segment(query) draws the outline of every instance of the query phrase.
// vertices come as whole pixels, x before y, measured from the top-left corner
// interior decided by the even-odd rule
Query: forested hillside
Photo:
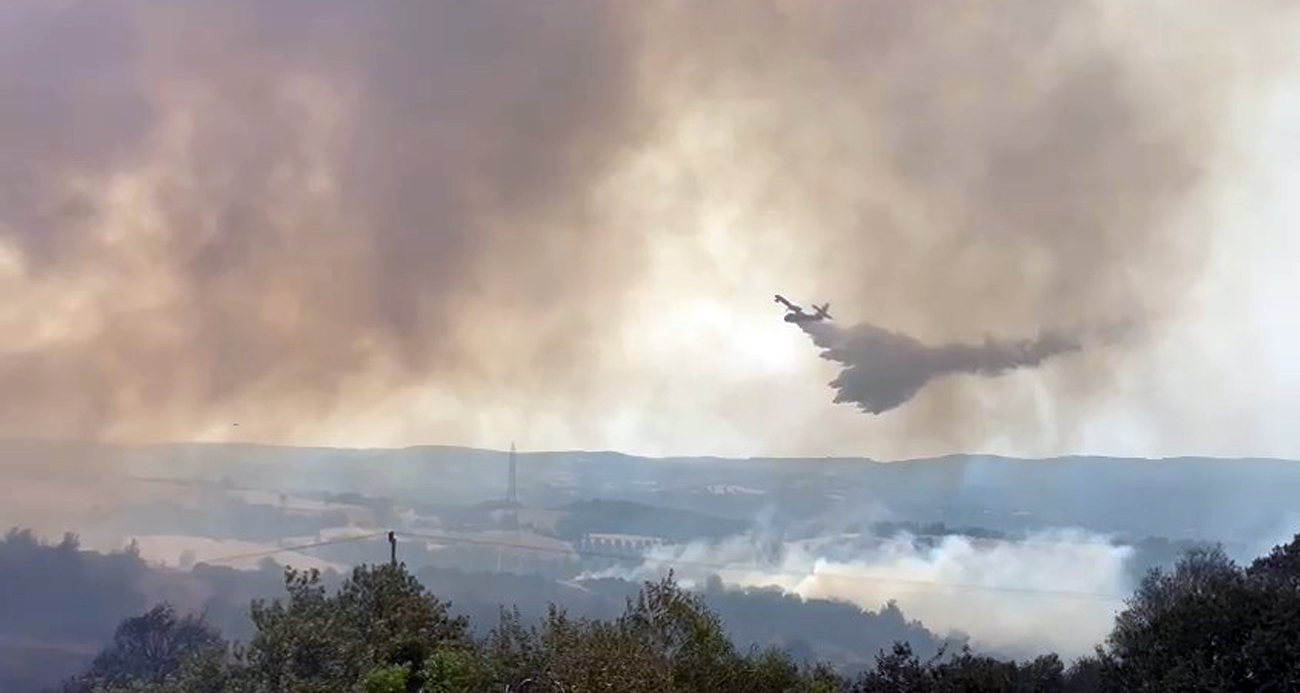
[[[1004,662],[960,649],[922,658],[901,642],[878,653],[874,669],[851,677],[816,663],[801,663],[779,648],[740,648],[728,638],[720,618],[697,594],[681,589],[671,577],[643,585],[614,619],[587,619],[553,608],[535,623],[507,610],[485,635],[475,635],[470,622],[400,565],[356,568],[336,589],[327,589],[316,572],[285,572],[285,597],[271,602],[253,600],[249,612],[255,630],[246,644],[231,646],[203,619],[179,615],[164,604],[120,624],[112,641],[84,673],[63,685],[63,693],[246,693],[280,691],[361,691],[372,693],[455,691],[784,691],[876,693],[974,691],[1290,691],[1300,684],[1300,547],[1300,536],[1242,568],[1217,549],[1188,551],[1171,571],[1152,570],[1117,619],[1112,633],[1093,656],[1068,664],[1052,653],[1024,662]]]
[[[88,664],[122,620],[144,612],[158,603],[167,602],[179,613],[203,613],[206,624],[232,640],[247,641],[257,635],[256,623],[249,618],[248,606],[251,600],[278,596],[283,588],[283,568],[266,559],[258,570],[240,570],[218,565],[198,564],[188,571],[148,565],[134,550],[106,554],[82,549],[73,535],[49,544],[27,531],[12,530],[0,540],[0,653],[0,692],[33,693],[60,681]],[[927,656],[943,645],[961,646],[964,637],[941,638],[890,605],[871,612],[842,602],[799,599],[776,590],[742,589],[710,585],[702,593],[706,604],[722,618],[727,636],[741,647],[774,645],[790,651],[802,661],[821,658],[848,672],[869,667],[875,651],[897,640],[906,642]],[[452,569],[425,567],[410,571],[429,590],[452,603],[451,614],[467,619],[473,637],[484,637],[494,628],[502,604],[516,608],[521,618],[530,623],[546,617],[550,604],[561,605],[570,616],[602,621],[618,617],[628,596],[635,595],[639,584],[615,578],[568,583],[533,575],[476,573]],[[320,575],[322,587],[333,590],[348,576],[328,571]]]

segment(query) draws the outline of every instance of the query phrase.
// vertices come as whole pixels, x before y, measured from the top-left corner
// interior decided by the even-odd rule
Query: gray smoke
[[[1197,278],[1208,247],[1206,224],[1180,224],[1229,170],[1225,116],[1274,72],[1268,34],[1296,11],[1280,3],[1180,4],[1175,14],[1141,4],[1064,0],[901,2],[894,0],[647,2],[457,0],[5,0],[0,7],[0,323],[0,434],[152,439],[181,437],[238,419],[243,435],[266,440],[343,412],[362,412],[396,394],[425,387],[474,415],[445,414],[444,430],[474,430],[476,415],[491,405],[557,412],[579,427],[662,382],[663,364],[621,372],[620,331],[637,320],[625,307],[656,271],[657,246],[673,243],[708,255],[710,219],[726,218],[740,248],[717,256],[731,268],[754,256],[779,272],[787,256],[820,291],[873,309],[862,318],[934,342],[967,341],[981,330],[1022,335],[1045,323],[1170,316]],[[956,389],[907,412],[928,434],[975,446],[986,427]],[[1105,386],[1114,363],[1080,358],[1053,391],[1064,403],[1083,399]],[[997,369],[1006,359],[903,349],[927,354],[911,377],[966,368]],[[720,380],[697,388],[716,395],[720,420],[741,386]],[[756,438],[771,434],[766,421],[739,422]],[[666,307],[700,290],[688,280]],[[1155,22],[1170,40],[1150,41]]]
[[[844,369],[829,385],[837,390],[834,402],[853,403],[864,412],[879,414],[898,407],[914,397],[928,382],[939,377],[961,374],[995,377],[1014,369],[1035,367],[1052,357],[1078,350],[1083,346],[1079,339],[1057,332],[1045,332],[1032,339],[1009,341],[986,338],[982,344],[944,344],[931,346],[907,335],[870,324],[862,324],[847,328],[830,323],[801,323],[802,328],[822,350],[821,357],[842,364]]]
[[[642,105],[634,73],[636,45],[620,7],[586,0],[539,4],[504,0],[359,3],[335,0],[76,0],[14,0],[0,8],[0,285],[8,304],[0,322],[14,338],[0,353],[0,432],[57,436],[185,437],[207,426],[239,421],[246,435],[270,437],[345,405],[358,410],[403,388],[435,381],[442,392],[500,398],[527,391],[575,391],[582,387],[581,357],[591,354],[598,314],[616,313],[624,289],[638,277],[639,240],[599,215],[598,184],[642,138],[654,116]]]

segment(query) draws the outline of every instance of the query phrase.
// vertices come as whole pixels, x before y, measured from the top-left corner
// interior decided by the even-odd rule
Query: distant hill
[[[702,538],[720,538],[740,533],[751,525],[746,522],[697,512],[672,509],[625,501],[592,500],[575,502],[563,506],[564,516],[556,525],[555,532],[558,537],[572,541],[592,533],[624,534],[653,536],[669,542],[684,542]]]
[[[775,524],[893,519],[1017,532],[1062,525],[1140,536],[1271,541],[1289,534],[1300,522],[1300,463],[1285,460],[1185,458],[1153,460],[1099,457],[1069,457],[1029,460],[983,455],[962,455],[887,463],[864,459],[805,459],[645,458],[610,452],[568,451],[518,454],[519,498],[528,506],[556,508],[593,498],[625,501],[748,521],[766,512]],[[132,447],[0,442],[0,465],[27,462],[25,469],[50,469],[80,463],[141,477],[174,479],[321,494],[353,493],[391,498],[414,507],[431,504],[469,505],[505,497],[507,453],[458,447],[421,447],[365,450],[222,444],[181,444]],[[884,509],[886,517],[864,518],[870,508]]]

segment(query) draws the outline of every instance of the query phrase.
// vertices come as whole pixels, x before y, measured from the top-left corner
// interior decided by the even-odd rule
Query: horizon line
[[[864,455],[745,455],[699,454],[651,455],[608,449],[556,448],[535,450],[517,450],[518,455],[560,455],[569,454],[610,455],[657,461],[712,460],[727,461],[818,462],[865,462],[879,464],[900,464],[941,461],[956,458],[987,458],[1011,461],[1036,462],[1050,462],[1074,459],[1123,460],[1142,462],[1166,462],[1194,460],[1232,462],[1242,461],[1296,463],[1300,460],[1278,456],[1183,454],[1154,456],[1080,452],[1043,456],[1021,456],[988,452],[954,452],[927,456],[885,459]],[[128,448],[156,448],[190,446],[203,447],[240,447],[285,450],[356,452],[398,452],[428,450],[456,450],[507,455],[509,450],[462,444],[430,443],[386,446],[317,445],[247,441],[218,441],[184,440],[137,442],[27,437],[0,437],[0,445],[13,444],[68,445]]]

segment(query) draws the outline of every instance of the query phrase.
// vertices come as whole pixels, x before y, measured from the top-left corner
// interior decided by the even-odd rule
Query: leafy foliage
[[[1054,654],[1045,655],[1026,663],[1006,662],[975,654],[967,647],[945,659],[942,652],[925,661],[918,658],[907,644],[899,643],[888,653],[881,652],[878,656],[876,669],[862,675],[851,689],[852,693],[955,693],[960,691],[1062,693],[1066,690],[1068,680],[1062,661]]]
[[[591,691],[736,693],[754,691],[789,693],[1083,693],[1119,691],[1300,691],[1300,576],[1299,537],[1242,569],[1217,548],[1198,548],[1187,553],[1171,571],[1152,570],[1117,619],[1113,632],[1096,654],[1067,665],[1051,653],[1026,662],[1003,661],[973,653],[968,647],[922,659],[904,642],[878,653],[875,668],[850,682],[824,665],[799,663],[788,652],[772,648],[739,651],[701,595],[681,589],[672,576],[643,585],[616,619],[574,618],[555,606],[535,624],[526,625],[517,610],[502,611],[497,626],[479,640],[471,636],[466,620],[449,616],[449,605],[431,594],[402,566],[360,567],[330,595],[315,573],[285,572],[286,601],[254,602],[250,611],[257,631],[246,647],[232,651],[200,619],[179,619],[165,606],[123,623],[116,638],[86,674],[69,683],[69,690],[103,693],[268,693],[291,692],[434,693],[481,691],[576,693]]]
[[[409,684],[410,677],[408,668],[404,666],[388,666],[371,671],[366,678],[364,689],[366,693],[405,693]]]
[[[119,626],[110,645],[95,658],[87,672],[63,686],[64,693],[91,693],[105,687],[123,686],[135,683],[159,683],[178,673],[184,665],[190,665],[225,652],[226,646],[220,635],[200,618],[188,615],[180,619],[170,605],[158,605],[141,616],[127,619]]]
[[[1300,534],[1289,544],[1278,548],[1243,570],[1217,548],[1189,551],[1169,573],[1156,569],[1149,574],[1121,614],[1101,656],[1102,684],[1108,690],[1145,691],[1287,691],[1300,689],[1300,609]]]
[[[74,536],[46,543],[30,532],[16,530],[0,536],[0,595],[23,595],[0,608],[0,692],[30,693],[58,686],[69,673],[84,670],[124,619],[141,614],[154,604],[171,601],[181,613],[198,612],[230,641],[249,642],[257,632],[248,614],[251,600],[284,595],[284,568],[268,558],[251,571],[200,562],[183,572],[150,564],[131,552],[102,553],[79,546]],[[926,657],[946,640],[891,607],[869,612],[849,603],[824,600],[805,600],[776,589],[721,587],[702,591],[709,608],[719,616],[737,647],[774,644],[789,650],[799,664],[811,664],[820,656],[849,671],[867,667],[874,652],[900,639]],[[622,614],[628,596],[635,596],[641,584],[620,579],[586,580],[581,590],[544,575],[467,571],[426,567],[411,571],[471,621],[473,635],[484,637],[497,623],[501,602],[517,605],[527,624],[545,619],[549,603],[561,604],[569,614],[610,621]],[[389,555],[386,542],[379,540],[360,549],[338,545],[339,554],[317,552],[328,561],[350,565]],[[330,595],[352,572],[323,571],[320,582]],[[414,541],[404,551],[414,553]]]
[[[242,657],[253,677],[273,690],[324,691],[351,690],[376,668],[398,666],[417,670],[438,648],[466,642],[468,622],[449,615],[449,605],[432,595],[403,567],[387,566],[373,568],[364,566],[356,568],[333,596],[327,596],[317,571],[300,573],[291,569],[286,572],[287,603],[254,601],[250,614],[257,631]]]

